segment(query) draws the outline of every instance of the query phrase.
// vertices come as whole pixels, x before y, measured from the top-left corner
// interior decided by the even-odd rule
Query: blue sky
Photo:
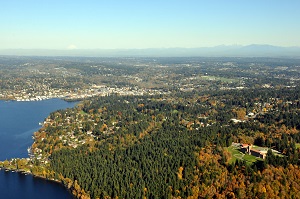
[[[83,49],[120,49],[143,48],[162,48],[183,47],[187,48],[216,46],[221,45],[235,45],[266,44],[282,46],[300,46],[300,0],[205,0],[95,0],[5,0],[0,0],[0,49],[12,49],[16,48],[31,49],[70,49],[74,48]]]

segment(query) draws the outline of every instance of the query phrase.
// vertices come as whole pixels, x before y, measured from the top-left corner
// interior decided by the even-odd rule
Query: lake
[[[41,126],[39,126],[39,122],[43,122],[46,117],[52,112],[61,109],[72,107],[77,103],[73,102],[68,102],[58,99],[29,102],[3,101],[0,100],[0,160],[2,161],[6,159],[17,158],[27,158],[28,156],[27,148],[31,146],[33,142],[32,136],[34,132],[38,130]],[[65,199],[72,198],[71,194],[60,184],[33,177],[30,175],[24,175],[24,174],[8,172],[1,170],[0,173],[0,190],[1,198],[13,199],[18,198],[26,199],[45,198]]]

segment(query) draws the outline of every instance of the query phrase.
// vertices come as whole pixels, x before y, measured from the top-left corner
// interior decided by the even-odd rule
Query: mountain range
[[[236,45],[228,46],[224,45],[212,47],[190,48],[158,48],[136,49],[81,49],[63,50],[41,49],[0,49],[0,55],[30,56],[72,56],[95,57],[190,57],[194,56],[209,57],[281,57],[300,58],[300,47],[284,47],[268,45],[261,45],[254,44],[245,46]]]

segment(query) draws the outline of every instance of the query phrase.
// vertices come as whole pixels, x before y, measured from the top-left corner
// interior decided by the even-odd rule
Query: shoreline
[[[63,182],[62,180],[52,178],[52,179],[47,178],[43,176],[33,174],[31,171],[27,171],[23,170],[10,168],[4,167],[0,167],[0,171],[3,170],[6,172],[18,173],[26,176],[29,175],[33,176],[32,177],[41,179],[46,181],[53,182],[59,184],[59,185],[64,187],[70,194],[74,199],[76,198],[74,194],[72,193],[72,189],[67,187]]]
[[[60,183],[58,184],[62,184],[62,182],[60,180],[52,178],[52,179],[47,178],[39,175],[34,174],[30,171],[23,170],[21,169],[17,169],[5,167],[3,166],[4,167],[0,167],[0,170],[5,170],[7,172],[14,172],[19,173],[25,175],[30,175],[34,177],[50,181]]]
[[[49,100],[54,99],[58,99],[68,102],[76,102],[84,100],[84,98],[75,98],[59,97],[48,97],[50,98],[37,99],[33,98],[23,99],[22,100],[18,99],[11,99],[1,98],[0,101],[3,101],[7,103],[12,102],[35,102]]]
[[[38,171],[40,174],[34,174],[32,169],[33,167],[28,164],[27,163],[31,161],[34,159],[31,148],[35,142],[34,140],[33,143],[28,147],[27,151],[28,153],[28,157],[16,158],[12,158],[0,161],[0,171],[6,172],[17,173],[25,176],[30,175],[35,178],[37,178],[58,184],[60,185],[58,186],[63,186],[65,190],[69,193],[72,198],[77,198],[75,194],[78,193],[73,191],[74,189],[74,183],[72,180],[72,184],[70,187],[65,181],[63,176],[60,180],[60,178],[51,178],[45,177],[43,173]],[[70,99],[63,97],[64,98],[54,97],[52,98],[47,98],[39,100],[30,100],[22,101],[14,99],[0,99],[0,101],[7,102],[5,103],[14,102],[34,102],[58,99],[62,100],[66,102],[77,102],[81,100],[75,99]],[[18,159],[19,160],[26,160],[26,165],[27,166],[22,166],[22,169],[17,169],[17,165],[14,161]],[[49,171],[47,167],[44,165],[40,164],[36,166],[40,168],[45,171]],[[39,122],[39,131],[42,127],[43,129],[44,124],[41,122]],[[35,132],[32,132],[33,137]],[[7,161],[5,166],[4,162]],[[50,176],[55,176],[51,174],[50,174]],[[59,110],[58,108],[57,110],[53,110],[55,111]],[[51,170],[51,172],[55,172],[53,171]],[[47,175],[49,174],[44,174]]]

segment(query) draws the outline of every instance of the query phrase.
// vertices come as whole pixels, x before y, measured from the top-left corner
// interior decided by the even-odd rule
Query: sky
[[[278,46],[300,46],[300,0],[294,0],[165,0],[41,0],[0,0],[0,49],[123,49],[162,48],[186,48],[209,47],[221,45],[237,45],[266,44]]]

